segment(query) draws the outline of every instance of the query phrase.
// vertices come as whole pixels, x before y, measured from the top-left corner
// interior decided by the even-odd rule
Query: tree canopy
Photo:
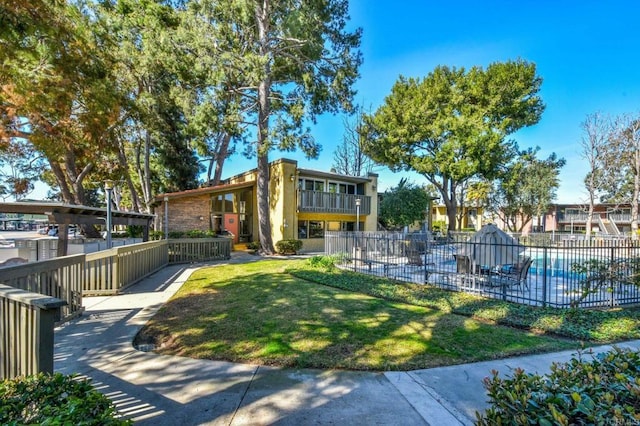
[[[269,153],[272,149],[291,150],[299,148],[310,158],[318,156],[319,149],[305,123],[326,112],[336,113],[344,109],[350,110],[354,93],[352,86],[357,76],[361,58],[359,50],[360,30],[347,31],[348,0],[329,0],[321,2],[302,2],[294,0],[265,0],[261,1],[225,0],[214,2],[207,0],[195,1],[208,7],[207,22],[215,27],[211,44],[217,51],[218,71],[231,86],[225,88],[233,92],[246,107],[242,115],[244,121],[251,123],[255,138],[246,151],[257,158],[257,210],[259,222],[258,236],[263,251],[269,253],[274,251],[269,213]]]
[[[492,63],[487,68],[473,67],[468,70],[439,66],[423,79],[400,77],[380,108],[374,114],[365,116],[364,137],[365,152],[377,162],[388,166],[393,170],[413,170],[421,174],[438,189],[447,208],[450,229],[454,229],[457,208],[456,195],[460,185],[473,178],[493,179],[514,153],[513,143],[505,138],[520,128],[538,123],[545,106],[538,94],[542,80],[536,73],[535,65],[522,60]]]
[[[551,154],[547,159],[541,160],[535,157],[540,148],[524,150],[510,163],[506,167],[495,184],[489,206],[492,211],[505,223],[511,232],[521,232],[527,224],[535,217],[539,217],[547,212],[550,204],[554,201],[559,183],[558,177],[560,170],[565,164],[565,160],[557,157],[555,153]]]
[[[397,186],[386,191],[383,195],[380,204],[380,213],[379,220],[387,229],[401,228],[425,219],[426,210],[429,202],[429,196],[424,188],[415,185],[407,182],[406,178],[402,178]]]

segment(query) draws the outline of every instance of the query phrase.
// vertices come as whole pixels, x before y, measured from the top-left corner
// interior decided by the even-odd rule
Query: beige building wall
[[[367,177],[371,180],[365,184],[365,195],[371,196],[371,213],[365,218],[364,223],[364,231],[376,231],[378,228],[378,198],[377,194],[378,180],[378,175],[374,173],[369,173]]]

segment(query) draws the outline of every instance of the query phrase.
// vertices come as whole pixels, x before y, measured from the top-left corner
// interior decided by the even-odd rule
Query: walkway
[[[136,350],[131,342],[139,330],[200,265],[173,265],[162,270],[135,285],[120,296],[84,298],[86,310],[83,316],[56,329],[55,370],[62,373],[77,373],[91,378],[96,386],[113,400],[121,413],[141,425],[258,425],[266,424],[295,425],[321,424],[380,425],[471,425],[476,411],[486,408],[486,399],[481,380],[494,368],[506,375],[515,367],[521,367],[530,372],[546,372],[552,361],[567,361],[572,354],[566,352],[406,372],[390,372],[386,373],[312,370],[295,370],[166,356]],[[247,262],[258,258],[242,253],[234,253],[230,263]],[[640,340],[623,345],[640,348]]]

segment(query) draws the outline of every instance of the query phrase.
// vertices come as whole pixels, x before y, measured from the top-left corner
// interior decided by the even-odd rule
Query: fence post
[[[54,370],[54,329],[55,323],[61,319],[60,310],[61,307],[67,305],[67,302],[59,299],[50,297],[39,300],[34,304],[39,308],[38,318],[38,322],[36,326],[36,335],[37,345],[36,364],[37,372],[43,372],[52,374]]]
[[[0,301],[7,311],[0,311],[0,357],[0,379],[8,379],[18,376],[35,374],[40,372],[53,373],[54,337],[54,328],[55,322],[60,320],[61,316],[60,307],[67,305],[66,301],[60,299],[23,290],[0,284]]]
[[[614,293],[614,288],[615,284],[613,274],[610,274],[610,284],[609,282],[610,290],[610,307],[613,307],[615,298]],[[615,257],[615,250],[613,246],[612,245],[610,252],[610,260],[609,267],[612,271],[617,269],[617,265],[614,265]]]
[[[547,247],[543,247],[543,272],[542,293],[542,306],[546,308],[547,302]]]

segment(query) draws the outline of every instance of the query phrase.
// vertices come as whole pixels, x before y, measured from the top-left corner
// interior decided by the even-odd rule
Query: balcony
[[[617,223],[630,223],[631,221],[631,214],[629,213],[620,213],[622,214],[616,213],[611,213],[608,215],[609,219]]]
[[[367,215],[371,213],[371,197],[363,195],[343,194],[306,190],[299,190],[297,206],[299,212],[333,213],[340,214],[356,214],[356,198],[361,199],[360,210],[360,215]]]
[[[586,223],[588,217],[588,213],[570,213],[568,214],[564,213],[560,213],[557,218],[558,222],[565,222],[582,223]],[[599,213],[594,213],[593,221],[596,221]]]

